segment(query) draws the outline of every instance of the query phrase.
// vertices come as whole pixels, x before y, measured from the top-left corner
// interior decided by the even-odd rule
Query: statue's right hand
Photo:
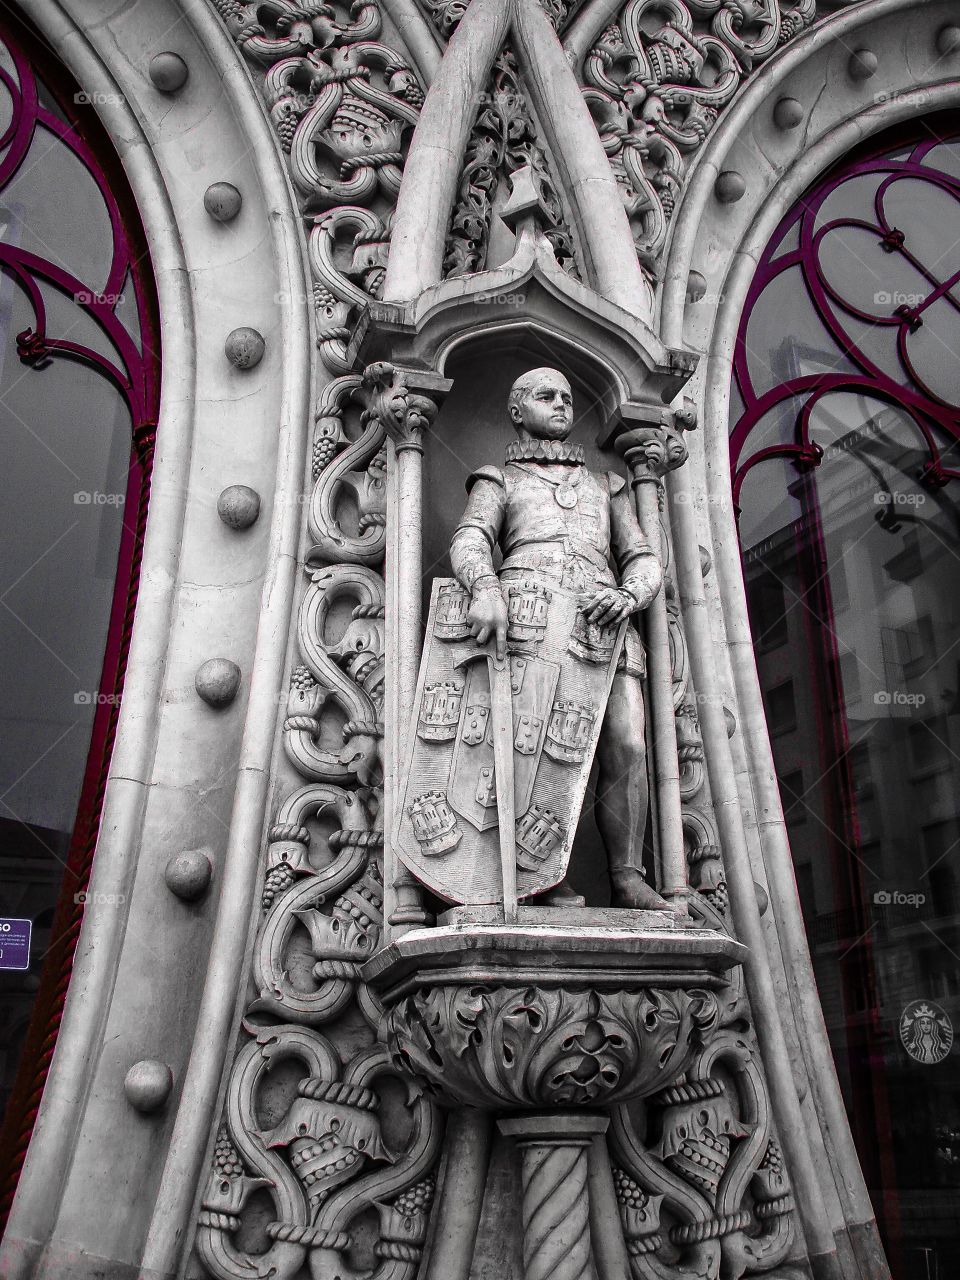
[[[506,657],[507,607],[499,582],[492,582],[475,591],[467,615],[467,621],[472,635],[482,645],[487,643],[491,636],[495,637],[496,653],[498,660],[502,661]]]

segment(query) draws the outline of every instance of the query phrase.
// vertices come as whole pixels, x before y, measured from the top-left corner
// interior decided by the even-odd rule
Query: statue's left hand
[[[617,625],[630,615],[637,607],[636,600],[629,593],[613,587],[604,587],[594,593],[585,593],[580,597],[579,605],[587,621],[605,626]]]

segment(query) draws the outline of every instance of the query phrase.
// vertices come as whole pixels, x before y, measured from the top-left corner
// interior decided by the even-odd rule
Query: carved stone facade
[[[437,1105],[531,1110],[570,1109],[611,1107],[623,1098],[649,1097],[642,1131],[624,1106],[612,1110],[611,1149],[624,1243],[638,1277],[676,1257],[675,1274],[744,1275],[780,1265],[795,1241],[786,1175],[760,1172],[776,1144],[742,982],[714,989],[607,978],[591,987],[572,971],[569,986],[504,972],[496,985],[415,985],[386,1011],[361,966],[383,946],[384,615],[388,448],[423,450],[437,407],[384,365],[354,373],[355,323],[384,292],[393,201],[402,181],[404,154],[424,94],[403,56],[378,42],[383,24],[376,4],[355,5],[348,21],[331,12],[280,14],[234,4],[218,7],[248,60],[265,69],[263,89],[275,127],[309,223],[320,354],[330,376],[318,399],[313,436],[306,575],[283,739],[287,759],[304,781],[279,804],[265,852],[261,920],[257,927],[247,1005],[195,1247],[208,1273],[232,1280],[266,1264],[292,1277],[308,1258],[313,1271],[357,1248],[352,1224],[377,1205],[381,1222],[374,1253],[412,1277],[417,1272],[443,1127]],[[501,222],[504,182],[523,169],[537,202],[526,215],[504,216],[517,234],[538,236],[563,271],[575,267],[574,244],[529,113],[515,56],[507,46],[497,56],[471,132],[447,240],[445,269],[454,278],[487,268],[493,219]],[[675,588],[668,575],[664,628],[669,640],[670,713],[677,712],[685,838],[695,881],[708,895],[691,909],[703,927],[729,933],[722,915],[722,872],[703,870],[720,855],[707,806],[690,814],[705,778]],[[604,100],[600,82],[624,99],[628,91],[608,78],[618,57],[636,77],[642,62],[651,99],[654,75],[688,82],[695,69],[681,58],[682,17],[644,53],[634,3],[622,17],[638,48],[611,48],[620,31],[612,27],[584,63],[591,109]],[[687,458],[679,433],[652,425],[621,433],[619,444],[658,524],[664,474]],[[384,1104],[375,1087],[384,1076],[407,1080],[417,1117],[399,1150],[383,1141]],[[250,1196],[260,1189],[273,1201],[266,1256],[238,1248]],[[308,1072],[265,1124],[260,1118],[267,1070],[292,1060]],[[421,837],[449,849],[456,825],[439,792]],[[636,169],[628,213],[647,205],[646,227],[656,224],[651,182]],[[633,140],[613,148],[600,130],[619,183],[628,181],[620,154],[640,155]],[[425,736],[436,743],[445,722],[433,685]],[[638,238],[641,260],[649,263],[665,237],[666,215],[654,237]],[[696,102],[675,137],[692,134],[712,117]],[[446,34],[458,24],[463,6],[432,13]],[[655,144],[652,152],[678,188],[681,169]],[[733,64],[733,56],[712,36],[711,60]],[[720,103],[736,89],[733,74],[711,98]],[[666,526],[658,538],[669,563]],[[642,1223],[629,1198],[648,1210]]]
[[[258,461],[271,522],[253,605],[217,633],[244,673],[242,722],[220,721],[232,761],[210,896],[188,958],[175,954],[187,924],[164,917],[157,1042],[135,1058],[171,1062],[172,1101],[101,1141],[89,1133],[133,1061],[133,997],[117,1015],[129,1037],[111,1036],[107,1014],[68,1024],[61,1059],[75,1074],[45,1102],[2,1259],[10,1277],[101,1274],[157,1280],[334,1280],[668,1280],[889,1280],[819,1016],[786,847],[767,769],[767,732],[746,680],[743,602],[730,603],[729,493],[722,491],[724,347],[712,343],[756,232],[744,190],[760,204],[815,161],[774,114],[796,69],[824,89],[834,75],[821,21],[842,40],[895,39],[889,0],[818,16],[812,0],[333,0],[163,0],[167,17],[189,10],[192,109],[200,116],[217,93],[202,51],[222,76],[234,153],[245,129],[263,170],[244,173],[242,235],[271,244],[266,382],[203,388],[222,434],[160,476],[160,495],[184,494],[144,569],[147,582],[177,583],[182,530],[200,546],[187,473],[237,485]],[[642,695],[652,816],[632,832],[656,903],[611,906],[598,821],[582,803],[622,640],[572,606],[562,641],[602,672],[603,696],[578,687],[518,703],[525,667],[508,666],[510,749],[578,777],[563,812],[531,788],[516,813],[497,788],[495,675],[420,666],[426,632],[450,653],[461,642],[497,664],[468,624],[474,597],[445,560],[468,472],[497,463],[509,430],[504,397],[518,371],[561,368],[583,406],[573,437],[589,454],[585,473],[621,491],[664,580],[642,611]],[[150,929],[150,914],[85,926],[109,951],[77,953],[84,990],[141,991],[154,961],[129,952]],[[106,827],[104,865],[144,902],[147,850],[179,836],[142,822],[140,790]],[[145,1177],[145,1202],[124,1226],[75,1228],[87,1150],[99,1150],[96,1180]],[[451,755],[466,731],[468,746],[491,748],[472,795],[488,845],[463,839],[464,803],[426,769],[405,792],[411,760]],[[822,166],[873,110],[850,84],[822,114],[795,88]],[[424,869],[511,844],[517,846],[512,891],[505,865],[476,891]],[[547,625],[542,581],[509,584],[508,625],[531,652]],[[231,330],[229,223],[221,225],[217,282],[209,332]],[[191,258],[160,263],[170,293],[214,252],[177,212]],[[254,385],[260,434],[245,426],[235,466],[222,437]],[[187,622],[189,598],[169,595],[141,615],[171,635]],[[35,5],[66,57],[84,15],[72,0],[70,23]],[[192,700],[193,667],[180,690],[143,694],[164,708]],[[166,722],[156,732],[172,756],[190,728]],[[564,859],[535,885],[522,881],[562,847]],[[160,155],[163,112],[181,107],[172,96],[153,106]],[[581,879],[561,898],[541,898],[576,869]],[[124,88],[134,102],[139,71],[131,52]],[[39,1193],[53,1168],[64,1171],[48,1202]],[[146,796],[159,780],[128,766]],[[749,136],[756,177],[735,148]],[[191,984],[181,1031],[177,988]],[[201,400],[192,384],[167,402]],[[939,0],[923,22],[947,21]]]

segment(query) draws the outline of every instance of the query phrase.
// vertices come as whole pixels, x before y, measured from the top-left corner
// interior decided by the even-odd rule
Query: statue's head
[[[525,434],[539,439],[562,440],[569,436],[573,423],[573,408],[571,387],[566,377],[558,370],[548,367],[543,367],[526,372],[517,379],[511,389],[508,401],[508,412],[518,434]]]

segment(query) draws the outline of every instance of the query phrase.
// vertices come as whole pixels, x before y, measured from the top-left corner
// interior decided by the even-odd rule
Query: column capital
[[[697,420],[693,403],[686,399],[680,408],[634,402],[624,403],[618,412],[617,419],[608,435],[609,443],[626,459],[634,485],[645,483],[660,483],[667,472],[677,469],[687,460],[688,452],[683,436],[684,432],[695,428]]]
[[[502,1135],[516,1139],[518,1143],[557,1144],[576,1146],[587,1146],[594,1137],[605,1134],[609,1126],[609,1116],[587,1112],[565,1111],[547,1113],[518,1115],[497,1120],[497,1128]]]
[[[377,361],[366,366],[361,377],[369,415],[379,420],[399,451],[412,450],[423,453],[422,433],[435,419],[441,403],[452,385],[452,381],[429,370],[407,368],[385,361]]]

